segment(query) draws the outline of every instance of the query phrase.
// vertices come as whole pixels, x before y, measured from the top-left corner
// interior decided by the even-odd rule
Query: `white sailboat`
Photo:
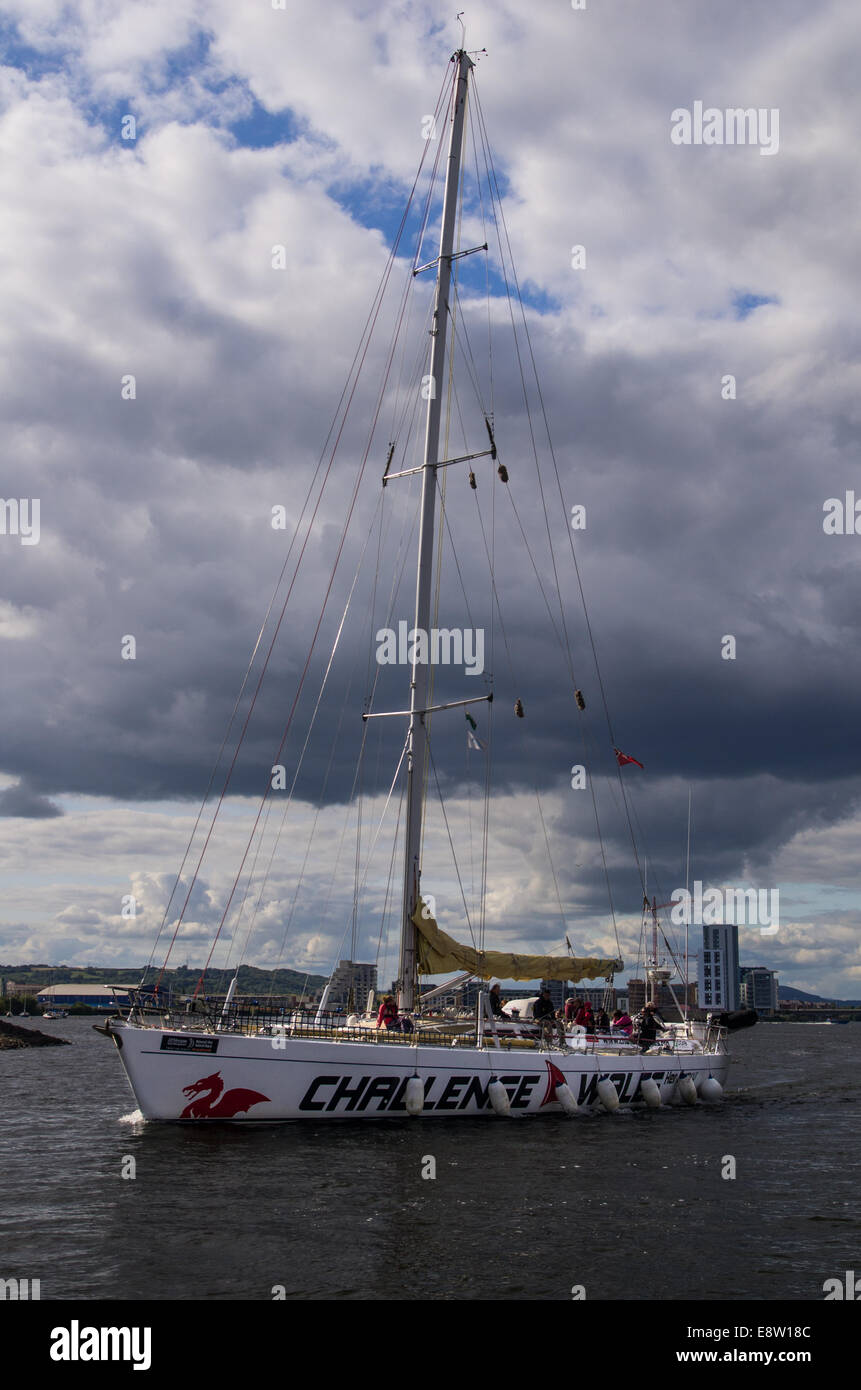
[[[412,643],[408,709],[389,712],[366,707],[364,718],[404,719],[408,727],[400,764],[406,768],[406,810],[397,1009],[399,1028],[375,1027],[373,1015],[335,1018],[324,1007],[292,1012],[242,1006],[235,996],[236,980],[217,1010],[171,1011],[157,1007],[157,997],[142,989],[129,1010],[100,1029],[114,1041],[143,1116],[153,1120],[268,1122],[301,1119],[381,1119],[405,1114],[455,1118],[501,1114],[554,1114],[597,1103],[612,1111],[620,1104],[719,1101],[730,1064],[723,1022],[688,1020],[643,1048],[626,1037],[587,1035],[583,1029],[534,1026],[528,1018],[497,1019],[483,987],[472,1021],[428,1018],[429,995],[419,995],[419,976],[461,973],[461,979],[611,981],[624,966],[619,956],[519,955],[460,944],[440,928],[422,895],[422,850],[431,716],[493,701],[493,691],[433,705],[429,663]],[[476,57],[461,48],[452,56],[453,72],[443,104],[449,135],[439,253],[423,270],[436,269],[431,336],[423,462],[391,473],[395,445],[390,448],[383,485],[420,473],[421,484],[414,633],[429,633],[434,589],[437,496],[441,469],[490,456],[503,484],[509,477],[498,456],[492,418],[484,417],[490,447],[451,459],[441,455],[441,423],[448,369],[447,342],[454,317],[452,270],[459,258],[489,247],[455,248],[468,99]],[[578,689],[576,707],[585,708]]]

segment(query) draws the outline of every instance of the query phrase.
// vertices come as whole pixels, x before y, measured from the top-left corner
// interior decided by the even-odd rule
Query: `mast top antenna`
[[[461,48],[457,52],[467,52],[466,47],[466,27],[463,17],[466,11],[459,11],[456,16],[456,21],[460,24],[462,32],[461,39]],[[487,50],[483,48],[479,50],[473,50],[469,52],[469,57],[477,57],[481,55],[486,55]]]

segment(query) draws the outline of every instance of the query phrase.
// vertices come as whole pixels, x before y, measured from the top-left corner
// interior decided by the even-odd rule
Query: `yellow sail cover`
[[[425,905],[420,897],[412,920],[417,931],[417,955],[420,974],[428,975],[464,970],[483,978],[497,976],[504,979],[525,980],[550,979],[560,981],[605,978],[624,968],[622,960],[584,957],[510,954],[498,951],[481,951],[458,942],[441,930],[433,917],[424,915]]]

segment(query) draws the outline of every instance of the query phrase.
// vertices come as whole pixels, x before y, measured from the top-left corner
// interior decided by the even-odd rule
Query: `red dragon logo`
[[[254,1090],[243,1088],[232,1089],[221,1095],[225,1085],[219,1071],[182,1088],[185,1097],[194,1097],[182,1112],[180,1118],[223,1118],[227,1119],[246,1112],[254,1105],[269,1101],[268,1097]]]

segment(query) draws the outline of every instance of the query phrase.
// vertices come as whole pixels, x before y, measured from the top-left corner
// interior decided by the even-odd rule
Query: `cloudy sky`
[[[585,717],[575,711],[565,662],[510,504],[514,500],[544,582],[553,578],[495,242],[488,253],[497,441],[511,476],[509,499],[487,460],[473,496],[460,469],[448,470],[441,623],[495,627],[494,666],[478,679],[442,671],[438,691],[454,699],[495,689],[486,942],[505,947],[616,951],[590,801],[570,780],[588,737],[623,954],[635,966],[641,893],[615,779],[614,741],[646,766],[623,769],[651,887],[665,896],[684,883],[688,788],[693,807],[691,876],[710,886],[780,889],[780,932],[742,928],[742,962],[776,967],[784,983],[842,997],[861,997],[858,535],[827,533],[826,502],[861,489],[856,447],[859,415],[857,65],[861,12],[849,1],[589,2],[478,0],[467,8],[467,48],[486,49],[476,73],[562,481],[561,501],[545,448],[541,462]],[[0,961],[139,965],[148,958],[239,688],[309,489],[418,163],[459,30],[454,6],[262,0],[4,0],[0,81],[3,473],[0,548]],[[240,923],[228,917],[217,958],[326,971],[351,945],[356,806],[348,810],[368,681],[380,676],[374,709],[403,707],[402,672],[372,669],[379,614],[409,618],[415,483],[379,487],[391,422],[401,420],[425,339],[428,285],[419,278],[413,296],[401,394],[390,386],[282,762],[297,789],[263,886],[284,804],[275,800],[245,862],[256,871]],[[404,244],[263,688],[171,961],[202,962],[235,878],[314,634],[370,429],[394,316],[415,246]],[[480,871],[483,772],[457,713],[433,735],[449,830],[431,789],[424,878],[447,930],[468,937],[448,832],[474,920]],[[379,720],[368,735],[361,822],[367,856],[397,761],[401,726]],[[362,888],[356,951],[376,958],[399,791],[394,793]],[[673,112],[751,108],[767,117],[745,143],[675,143]],[[576,544],[613,722],[608,736],[565,537],[571,505],[587,508]],[[488,338],[484,256],[464,261],[461,319],[475,349]],[[451,447],[484,448],[484,421],[468,382],[459,395]],[[492,608],[480,519],[495,526],[496,576],[511,662]],[[340,618],[357,573],[350,616],[302,754]],[[482,240],[479,203],[468,191],[462,245]],[[390,979],[395,945],[386,919],[379,958]]]

